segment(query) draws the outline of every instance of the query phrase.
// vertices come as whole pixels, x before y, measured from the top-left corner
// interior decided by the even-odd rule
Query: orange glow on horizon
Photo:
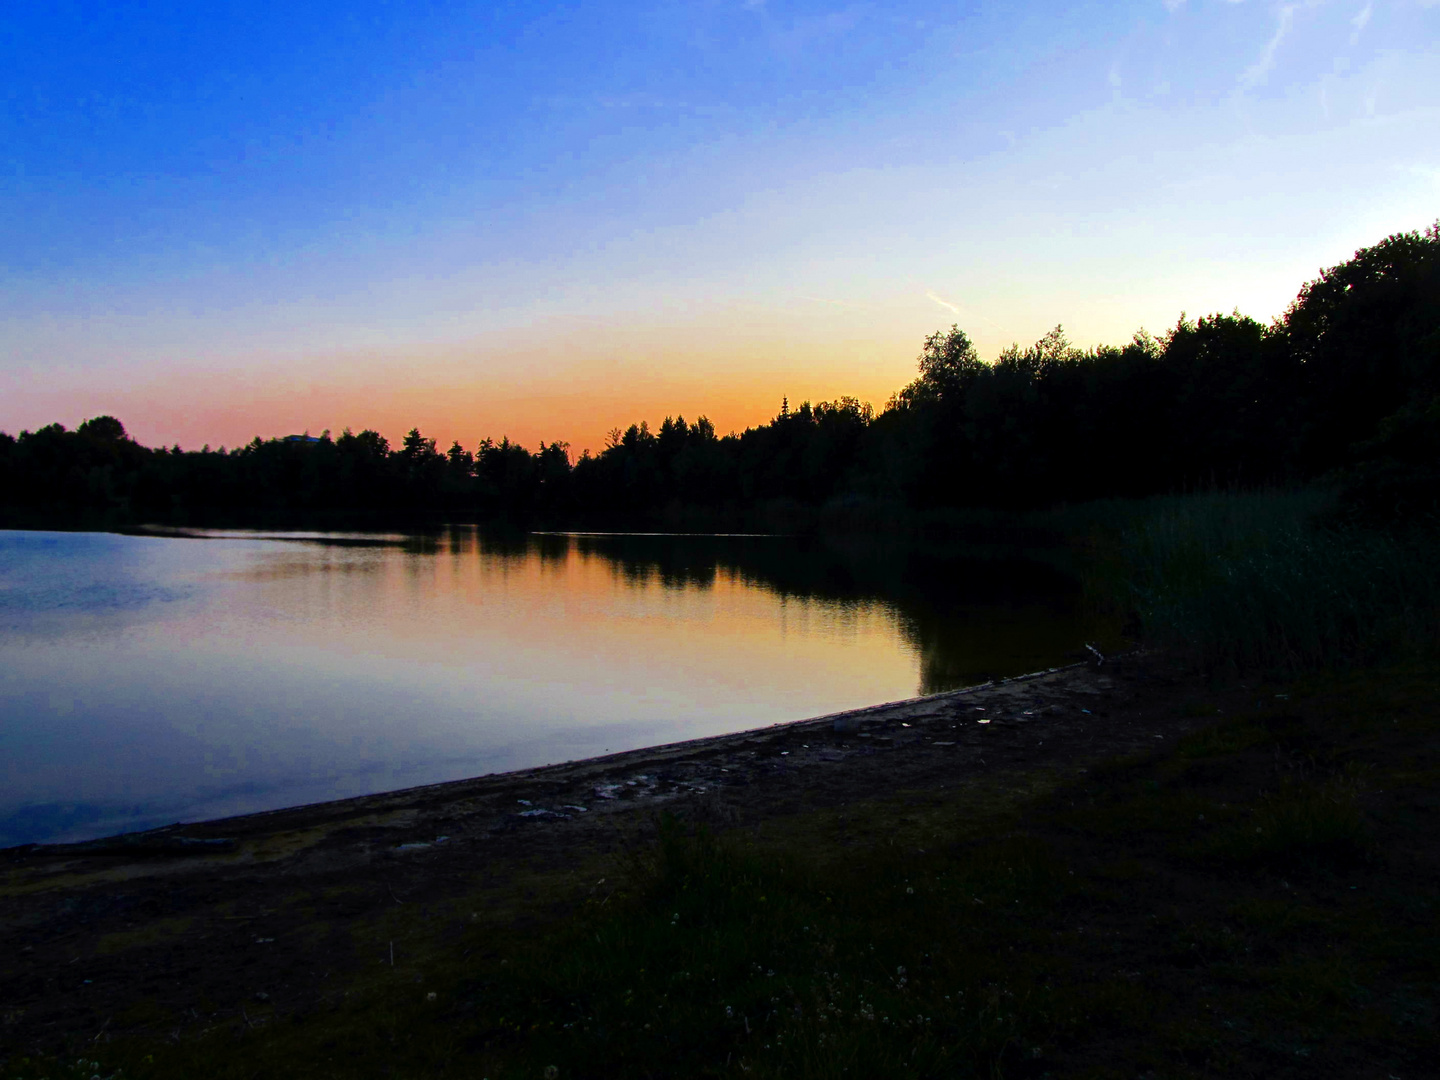
[[[238,447],[258,436],[264,439],[304,432],[376,429],[394,445],[414,426],[445,450],[455,439],[472,451],[483,438],[508,438],[534,451],[541,440],[568,442],[573,457],[603,451],[610,430],[645,421],[655,429],[665,416],[708,417],[721,436],[771,421],[787,397],[791,405],[851,396],[880,408],[914,374],[914,344],[862,342],[737,350],[729,356],[699,355],[615,359],[578,356],[545,372],[543,358],[488,355],[483,363],[456,349],[413,349],[406,358],[346,355],[307,359],[304,364],[260,359],[247,368],[230,363],[209,373],[199,364],[181,366],[141,384],[123,379],[123,371],[78,372],[23,384],[9,401],[3,429],[13,433],[57,421],[71,427],[94,415],[116,415],[135,439],[146,446]]]

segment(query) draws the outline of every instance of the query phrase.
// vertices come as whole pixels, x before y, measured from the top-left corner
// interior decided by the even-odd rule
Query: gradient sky
[[[1319,269],[1396,230],[1422,228],[1440,215],[1440,0],[1313,2],[1151,0],[1141,3],[830,3],[775,0],[448,4],[318,0],[104,3],[14,0],[0,19],[0,431],[114,412],[145,443],[234,445],[255,435],[374,426],[395,440],[410,426],[471,445],[486,434],[599,448],[609,427],[669,413],[708,414],[722,432],[763,421],[790,400],[852,394],[880,403],[911,377],[924,335],[957,321],[988,356],[1062,322],[1075,343],[1125,342],[1140,325],[1160,332],[1180,315],[1235,310],[1269,321]]]

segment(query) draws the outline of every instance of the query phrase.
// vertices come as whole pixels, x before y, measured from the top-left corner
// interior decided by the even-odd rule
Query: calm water
[[[398,788],[737,730],[900,698],[1062,661],[1085,637],[1070,585],[1040,564],[964,560],[901,548],[839,547],[784,538],[540,535],[495,539],[467,528],[420,536],[218,533],[181,537],[0,531],[0,846],[42,839],[72,839]]]

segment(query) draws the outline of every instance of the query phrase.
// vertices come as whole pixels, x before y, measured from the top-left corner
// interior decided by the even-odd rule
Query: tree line
[[[1356,512],[1392,517],[1434,514],[1440,486],[1440,226],[1392,235],[1308,282],[1282,316],[1268,326],[1238,313],[1180,320],[1159,337],[1140,330],[1126,345],[1076,349],[1058,326],[1028,348],[1012,346],[987,363],[957,325],[924,341],[915,378],[878,411],[853,398],[782,407],[770,422],[722,437],[707,418],[666,417],[654,430],[645,421],[612,431],[600,453],[574,456],[564,441],[529,449],[505,439],[443,450],[415,428],[394,448],[374,430],[260,440],[230,451],[142,447],[113,416],[0,436],[0,513],[9,524],[149,520],[233,522],[328,517],[418,521],[508,519],[521,523],[621,525],[742,521],[762,508],[1030,508],[1105,497],[1130,497],[1201,488],[1291,484],[1330,476],[1345,484]]]

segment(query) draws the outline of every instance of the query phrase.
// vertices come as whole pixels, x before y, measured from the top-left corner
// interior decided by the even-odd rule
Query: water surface
[[[1060,661],[1084,639],[1072,585],[1040,563],[971,560],[899,547],[845,546],[784,538],[544,535],[497,538],[459,527],[426,535],[203,533],[185,537],[0,531],[0,844],[70,839],[399,788],[760,726],[914,695]]]

